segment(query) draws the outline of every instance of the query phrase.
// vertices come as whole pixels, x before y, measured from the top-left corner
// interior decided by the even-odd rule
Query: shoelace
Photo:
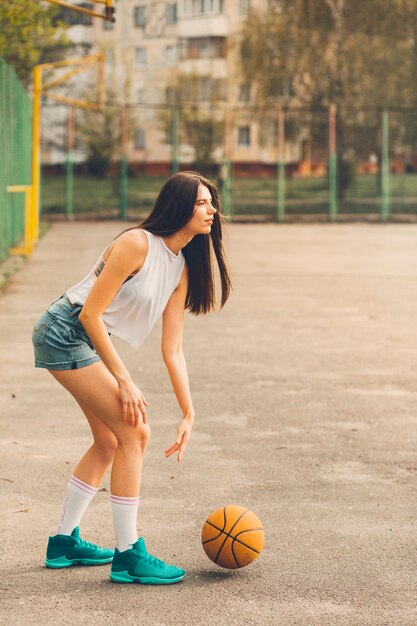
[[[161,560],[153,556],[153,555],[148,554],[146,555],[141,555],[144,559],[152,564],[157,566],[161,568],[164,567],[165,567],[166,564]]]
[[[92,548],[97,549],[98,547],[97,545],[89,542],[83,539],[79,538],[78,543],[79,546],[88,548]]]

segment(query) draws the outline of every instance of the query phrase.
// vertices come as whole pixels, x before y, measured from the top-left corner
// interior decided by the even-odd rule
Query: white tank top
[[[126,280],[121,286],[113,299],[103,313],[102,318],[109,333],[127,340],[134,349],[138,349],[161,316],[172,293],[178,285],[185,262],[185,258],[181,251],[177,254],[170,250],[161,237],[153,234],[145,229],[137,229],[143,231],[147,235],[148,243],[148,250],[142,267],[137,274]],[[68,289],[66,294],[72,303],[84,304],[93,285],[105,263],[103,257],[110,243],[99,257],[93,268],[81,281]]]

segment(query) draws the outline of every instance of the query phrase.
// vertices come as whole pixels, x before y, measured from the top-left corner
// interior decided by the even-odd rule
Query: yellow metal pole
[[[80,64],[74,68],[69,70],[57,78],[47,83],[43,83],[43,90],[47,90],[61,83],[66,81],[67,79],[72,77],[87,70],[91,67],[95,66],[97,62],[97,58],[83,64]]]
[[[105,53],[101,52],[97,55],[99,56],[98,63],[98,81],[97,96],[97,100],[101,108],[105,107],[104,106],[105,96],[105,76],[104,69],[105,71],[104,64],[104,54]]]
[[[99,61],[103,53],[96,53],[98,54],[88,56],[78,57],[53,62],[45,63],[37,65],[41,70],[64,67],[72,65],[84,65],[92,61]]]
[[[64,96],[59,95],[48,92],[43,92],[47,97],[51,99],[71,106],[75,106],[79,108],[87,109],[92,110],[98,110],[102,108],[102,105],[97,103],[91,103],[84,101],[78,100]]]
[[[35,66],[33,76],[33,115],[32,158],[32,201],[31,205],[32,217],[30,221],[32,225],[32,237],[35,242],[39,240],[39,221],[40,199],[40,112],[42,81],[42,75],[40,66]]]
[[[32,185],[28,185],[25,194],[25,240],[26,256],[32,253],[34,247],[33,230],[33,226],[32,197]]]
[[[11,254],[20,255],[22,254],[27,256],[32,253],[34,244],[33,236],[32,213],[31,207],[32,193],[32,185],[13,185],[7,187],[7,191],[12,193],[21,192],[25,192],[25,217],[24,240],[24,246],[19,246],[13,247],[10,251]]]
[[[41,126],[41,93],[54,100],[85,109],[100,109],[103,104],[103,69],[103,53],[89,56],[70,59],[49,63],[39,64],[33,68],[33,98],[32,161],[32,180],[30,208],[31,217],[28,221],[31,229],[31,240],[36,243],[39,238],[40,206],[40,190],[41,144],[40,140]],[[83,66],[83,70],[91,68],[95,62],[99,62],[99,91],[100,103],[90,103],[85,101],[77,100],[49,92],[46,87],[56,85],[81,71],[78,66]],[[77,66],[59,78],[42,85],[42,72],[48,69],[66,67],[72,65]]]
[[[113,17],[93,11],[89,9],[84,8],[80,6],[74,5],[71,4],[62,0],[45,0],[51,3],[62,7],[80,12],[91,16],[98,17],[107,21],[115,22]]]

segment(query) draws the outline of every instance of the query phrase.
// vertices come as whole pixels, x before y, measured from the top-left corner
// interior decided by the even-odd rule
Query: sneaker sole
[[[179,582],[184,579],[185,574],[182,575],[175,578],[168,579],[153,577],[136,577],[131,575],[126,571],[121,572],[113,573],[110,574],[110,579],[112,582],[128,584],[132,583],[147,584],[155,585],[160,584],[170,584]]]
[[[68,559],[65,557],[60,557],[55,559],[45,559],[45,566],[49,568],[57,569],[70,567],[77,564],[84,565],[101,565],[111,563],[114,557],[100,560],[94,559]]]

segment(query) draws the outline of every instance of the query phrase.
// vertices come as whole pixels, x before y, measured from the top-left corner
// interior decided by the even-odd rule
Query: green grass
[[[119,208],[119,182],[117,178],[98,180],[90,177],[74,175],[74,214],[84,214],[93,213],[99,216],[117,217]],[[238,178],[234,177],[232,181],[232,213],[238,215],[276,214],[276,178]],[[328,196],[327,177],[315,178],[287,178],[286,183],[286,211],[290,214],[311,214],[328,213]],[[352,183],[339,207],[340,212],[358,213],[379,212],[380,208],[379,180],[375,175],[358,175]],[[149,212],[166,177],[160,176],[136,176],[128,179],[128,192],[127,205],[129,219],[140,213],[145,214]],[[417,213],[417,174],[397,175],[392,176],[390,181],[391,187],[392,211]],[[41,193],[43,214],[65,214],[65,175],[49,176],[43,175]]]
[[[98,213],[117,212],[119,205],[119,180],[115,178],[99,179],[75,175],[73,196],[74,208],[74,213],[86,213],[91,212]],[[142,178],[129,178],[128,185],[128,205],[129,209],[149,210],[152,206],[157,194],[163,183],[164,177],[146,177]],[[42,176],[41,195],[43,213],[50,214],[65,213],[66,194],[65,185],[65,175],[49,176]]]

